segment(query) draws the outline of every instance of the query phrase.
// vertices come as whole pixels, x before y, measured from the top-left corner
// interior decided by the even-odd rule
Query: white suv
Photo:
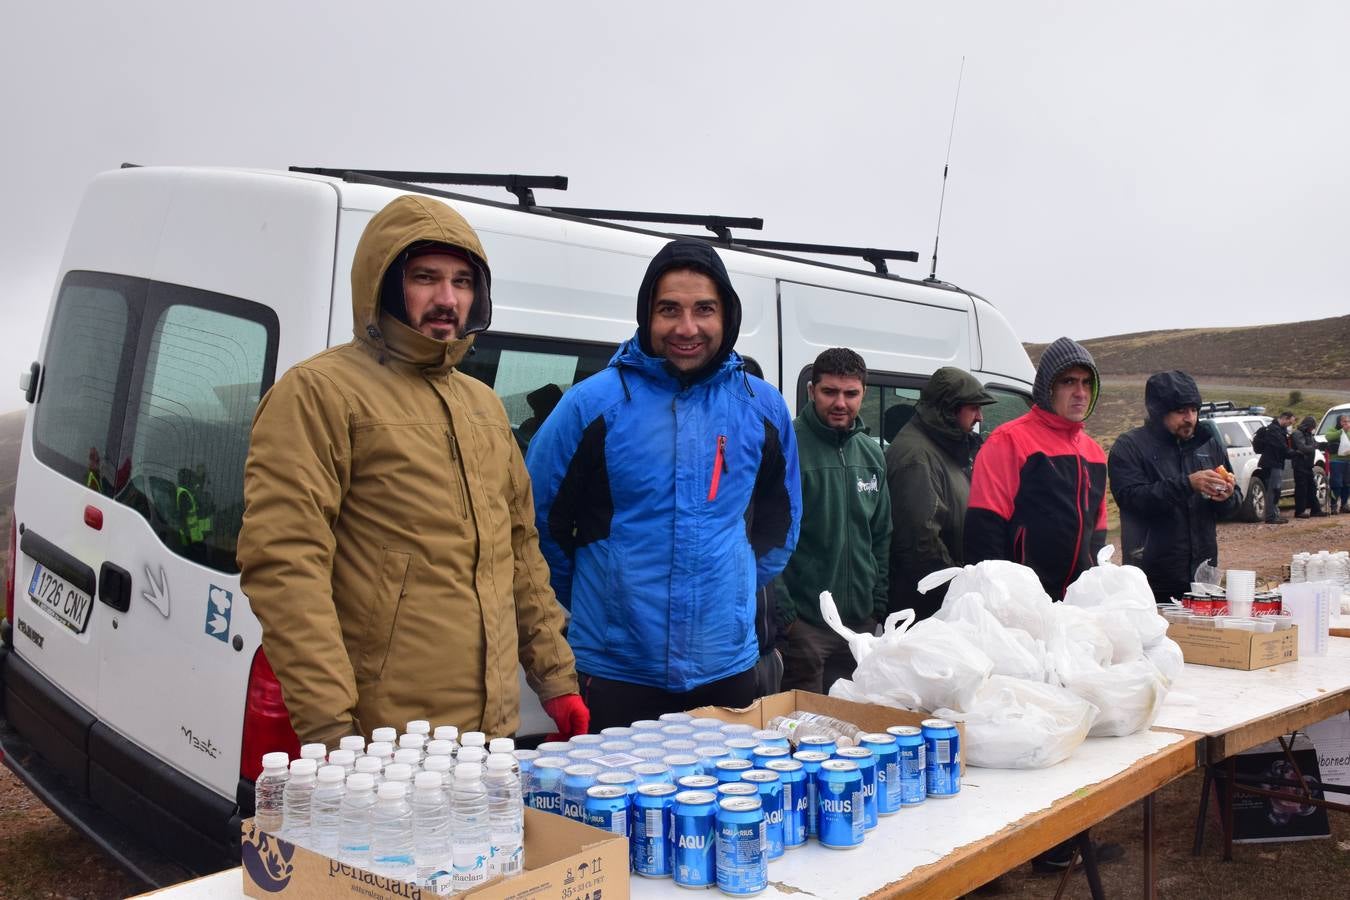
[[[1243,499],[1240,514],[1243,521],[1258,522],[1266,518],[1266,471],[1259,466],[1259,455],[1252,446],[1252,436],[1273,419],[1260,407],[1237,407],[1228,401],[1202,404],[1200,420],[1214,430],[1225,447]],[[1328,489],[1328,477],[1325,455],[1318,450],[1313,468],[1316,494],[1320,508],[1326,509]],[[1286,461],[1281,493],[1283,498],[1291,498],[1293,494],[1292,461]]]

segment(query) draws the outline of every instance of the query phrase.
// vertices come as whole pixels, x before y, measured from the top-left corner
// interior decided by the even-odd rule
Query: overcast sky
[[[922,263],[895,265],[901,275],[927,275],[958,73],[965,58],[937,274],[993,300],[1024,340],[1095,336],[1154,328],[1239,325],[1320,318],[1350,312],[1350,115],[1350,4],[1339,2],[805,2],[290,2],[181,3],[140,0],[72,5],[0,0],[0,186],[0,350],[12,374],[0,374],[0,411],[21,406],[14,379],[35,355],[65,238],[88,179],[123,162],[283,167],[291,164],[569,175],[567,194],[539,193],[561,204],[763,216],[765,238],[917,249]]]

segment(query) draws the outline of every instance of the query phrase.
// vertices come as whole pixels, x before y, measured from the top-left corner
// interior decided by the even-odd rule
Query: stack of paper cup
[[[1226,593],[1227,599],[1228,615],[1233,617],[1248,618],[1252,617],[1252,610],[1255,588],[1255,572],[1247,570],[1231,570],[1227,571]]]

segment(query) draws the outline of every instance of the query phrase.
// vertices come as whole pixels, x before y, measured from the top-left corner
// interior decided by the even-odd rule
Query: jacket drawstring
[[[386,365],[388,357],[386,347],[382,334],[376,326],[372,325],[367,325],[366,332],[376,346],[378,351],[378,355],[377,360],[380,365]]]
[[[741,372],[746,389],[751,398],[755,397],[754,391],[748,379],[748,374],[743,365],[741,368]]]
[[[622,365],[617,365],[616,367],[626,400],[631,402],[632,398],[624,376],[623,367]]]

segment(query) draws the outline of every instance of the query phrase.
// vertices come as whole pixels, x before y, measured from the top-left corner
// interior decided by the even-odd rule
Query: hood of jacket
[[[1100,393],[1100,376],[1093,357],[1085,347],[1066,337],[1061,337],[1047,347],[1038,364],[1033,387],[1033,402],[1042,409],[1053,412],[1051,403],[1052,387],[1056,378],[1069,368],[1080,367],[1088,369],[1092,374],[1093,386],[1087,417],[1091,416]]]
[[[723,339],[718,351],[705,365],[691,373],[680,373],[675,377],[687,384],[697,383],[718,370],[731,354],[739,334],[742,314],[741,301],[731,283],[724,265],[716,251],[706,242],[693,239],[677,239],[664,246],[651,260],[638,291],[636,306],[637,336],[638,346],[645,355],[654,357],[650,331],[652,301],[654,292],[661,275],[670,270],[691,269],[707,275],[717,287],[723,307]]]
[[[1168,413],[1189,406],[1199,407],[1202,401],[1201,394],[1193,378],[1183,371],[1176,370],[1165,372],[1155,373],[1146,381],[1145,396],[1145,404],[1148,424],[1154,429],[1166,432],[1164,420]]]
[[[1303,418],[1298,425],[1298,430],[1308,432],[1312,432],[1316,425],[1316,419],[1310,415]]]
[[[960,407],[968,404],[985,405],[994,404],[996,400],[972,374],[955,367],[942,367],[935,371],[921,391],[915,414],[932,434],[964,443],[968,435],[958,424],[957,412]]]
[[[403,195],[390,202],[369,221],[355,250],[351,276],[351,292],[354,337],[375,349],[382,359],[387,354],[422,368],[445,370],[459,363],[473,343],[474,335],[489,328],[492,311],[490,270],[480,241],[468,222],[446,204],[428,197]],[[445,245],[466,254],[475,268],[475,301],[458,340],[440,341],[424,335],[381,308],[381,297],[387,275],[401,287],[403,268],[409,248],[428,243]]]

